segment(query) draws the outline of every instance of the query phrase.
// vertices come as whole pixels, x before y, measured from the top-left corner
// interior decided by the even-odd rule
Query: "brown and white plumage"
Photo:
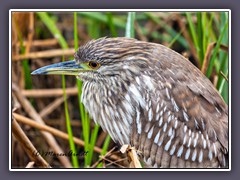
[[[179,54],[164,46],[157,44],[143,42],[125,38],[103,38],[89,43],[79,49],[74,58],[79,62],[86,61],[98,61],[102,66],[92,75],[90,71],[89,74],[82,73],[78,77],[84,81],[82,100],[85,106],[90,114],[97,123],[110,134],[114,141],[122,144],[131,144],[141,151],[145,161],[150,165],[157,167],[226,167],[226,160],[225,156],[228,152],[228,112],[227,107],[223,100],[210,81],[195,67],[187,60]]]
[[[75,54],[75,59],[78,64],[86,64],[90,62],[97,63],[97,68],[79,72],[77,78],[83,80],[82,96],[82,100],[87,110],[96,123],[100,124],[103,129],[108,132],[114,141],[120,145],[129,144],[133,146],[141,152],[141,156],[148,166],[152,167],[173,168],[204,168],[227,167],[228,145],[228,108],[221,97],[212,84],[200,71],[181,55],[166,47],[158,44],[139,41],[127,38],[102,38],[100,39],[91,41],[80,48]]]

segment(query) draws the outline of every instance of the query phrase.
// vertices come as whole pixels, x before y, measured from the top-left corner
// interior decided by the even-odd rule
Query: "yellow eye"
[[[100,65],[99,63],[94,61],[90,61],[89,63],[88,61],[88,66],[93,69],[97,69],[101,66]]]

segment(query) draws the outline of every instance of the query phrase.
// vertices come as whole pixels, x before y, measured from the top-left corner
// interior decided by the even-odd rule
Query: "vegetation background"
[[[128,36],[144,41],[159,43],[169,47],[186,57],[208,77],[228,104],[228,75],[229,63],[228,59],[229,27],[229,12],[102,12],[12,12],[12,31],[11,35],[12,53],[12,107],[13,111],[12,122],[12,168],[21,168],[30,167],[39,168],[44,167],[63,168],[121,168],[128,167],[127,157],[120,153],[118,148],[108,135],[90,119],[79,99],[81,92],[81,82],[74,77],[68,76],[30,76],[32,71],[43,66],[62,61],[73,59],[73,55],[77,48],[89,40],[107,36],[107,37]]]

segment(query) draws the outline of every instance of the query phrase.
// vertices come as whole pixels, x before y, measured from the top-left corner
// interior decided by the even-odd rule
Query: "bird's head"
[[[107,81],[113,78],[120,80],[130,80],[136,76],[148,66],[148,58],[151,54],[149,44],[144,43],[130,38],[125,38],[102,38],[95,40],[90,41],[86,44],[80,47],[74,56],[74,60],[62,62],[46,66],[38,69],[32,72],[32,74],[47,74],[75,75],[79,79],[86,81],[92,81],[96,82],[101,81]]]

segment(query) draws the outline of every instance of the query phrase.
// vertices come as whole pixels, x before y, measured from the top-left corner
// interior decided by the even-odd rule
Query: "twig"
[[[36,128],[40,130],[48,132],[54,135],[63,139],[68,140],[69,138],[68,134],[61,131],[52,127],[48,126],[47,125],[38,123],[30,119],[16,113],[13,113],[14,116],[17,121],[28,125]],[[77,145],[83,146],[85,145],[84,141],[75,137],[73,137],[74,143],[79,144]],[[101,153],[102,151],[102,149],[98,147],[94,146],[94,151],[98,153]],[[119,157],[115,155],[112,155],[111,158],[112,159],[116,160],[120,158]]]
[[[112,155],[111,154],[115,149],[115,147],[114,147],[104,155],[99,156],[99,160],[92,165],[91,168],[95,168],[101,161],[105,160],[111,163],[108,164],[109,167],[111,164],[114,164],[122,168],[126,168],[125,167],[119,164],[116,163],[124,160],[126,160],[126,158],[120,159],[113,161],[112,161],[106,158]]]
[[[40,97],[51,97],[62,96],[63,94],[63,89],[59,88],[55,88],[57,89],[40,89],[26,90],[22,90],[21,92],[24,96],[29,97],[35,97],[33,98]],[[77,87],[74,87],[70,88],[66,88],[66,95],[71,96],[76,95],[78,94],[78,90]]]
[[[23,131],[15,119],[13,117],[12,126],[12,132],[17,140],[18,140],[25,151],[31,160],[35,162],[37,166],[45,168],[50,168],[50,166],[44,159],[40,154],[37,156],[33,154],[33,153],[37,151],[36,149],[28,138]]]
[[[75,51],[74,48],[71,48],[67,49],[59,49],[49,50],[37,52],[32,52],[27,54],[21,55],[17,55],[13,56],[12,60],[15,61],[17,61],[27,59],[32,59],[47,58],[61,56],[65,56],[69,55],[69,56],[73,55]]]
[[[44,120],[47,125],[52,126],[57,126],[55,125],[60,126],[62,126],[64,122],[65,125],[65,122],[63,121],[59,121],[59,119],[47,119],[49,120]],[[81,127],[81,123],[79,119],[71,119],[71,126],[74,126]]]
[[[42,119],[38,113],[35,110],[30,103],[23,95],[20,91],[18,87],[13,82],[12,87],[13,91],[17,98],[19,102],[22,106],[27,114],[33,119],[39,123],[43,125],[45,125],[44,121]],[[55,139],[52,134],[46,132],[42,132],[43,135],[47,142],[51,147],[55,153],[63,153],[63,151],[61,147],[60,147]],[[66,156],[57,156],[60,161],[63,165],[64,167],[71,168],[72,166],[69,160]]]
[[[122,168],[127,168],[119,164],[117,164],[117,162],[122,161],[128,159],[126,158],[120,159],[115,161],[111,161],[111,160],[104,157],[102,157],[102,161],[103,160],[110,162],[110,163],[106,165],[109,166],[112,164],[114,164]]]
[[[228,79],[225,74],[221,71],[220,72],[220,73],[227,82],[228,82]]]
[[[91,168],[95,168],[102,160],[102,157],[106,157],[110,155],[115,149],[115,147],[112,148],[112,149],[107,152],[104,156],[100,156],[99,160],[92,165]]]
[[[212,42],[214,43],[210,43],[207,48],[204,59],[203,64],[201,70],[202,73],[205,74],[206,74],[208,67],[211,55],[211,53],[213,49],[216,45],[216,42]]]
[[[142,167],[139,161],[138,156],[136,152],[136,149],[135,148],[130,146],[131,145],[123,145],[120,150],[122,153],[128,152],[127,153],[130,163],[130,167],[133,168],[142,168]]]
[[[29,162],[25,168],[33,168],[33,167],[35,163],[32,161],[33,162]]]

